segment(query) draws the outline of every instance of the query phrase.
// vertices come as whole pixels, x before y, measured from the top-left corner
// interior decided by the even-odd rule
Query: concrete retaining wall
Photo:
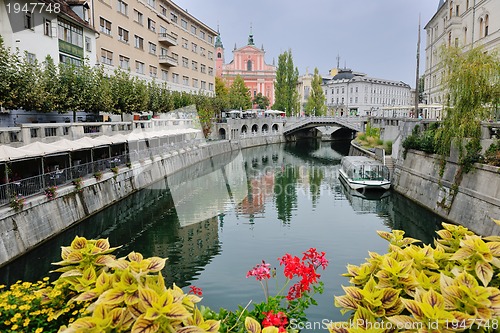
[[[236,141],[222,141],[206,143],[142,161],[134,163],[130,167],[121,167],[116,175],[111,171],[105,172],[99,181],[94,178],[84,179],[81,191],[76,191],[75,186],[71,185],[64,186],[57,189],[57,197],[50,201],[43,195],[28,198],[22,211],[16,212],[10,207],[0,208],[0,267],[68,228],[135,192],[156,182],[182,169],[211,157],[242,148],[284,142],[282,134],[273,136],[260,136],[250,137]]]
[[[439,180],[439,161],[437,156],[423,153],[418,151],[410,150],[405,159],[400,161],[396,166],[393,181],[394,190],[414,201],[449,221],[466,227],[480,235],[500,235],[500,227],[494,223],[492,219],[500,220],[500,168],[486,165],[476,164],[474,171],[464,175],[454,199],[451,191],[459,166],[451,160],[447,161],[443,178]]]

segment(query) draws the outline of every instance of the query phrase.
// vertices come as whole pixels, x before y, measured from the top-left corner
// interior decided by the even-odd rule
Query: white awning
[[[0,145],[0,162],[4,162],[13,160],[26,158],[30,156],[28,153],[21,148],[15,148],[8,146],[4,145]]]

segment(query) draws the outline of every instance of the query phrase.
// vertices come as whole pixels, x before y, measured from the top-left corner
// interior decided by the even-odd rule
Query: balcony
[[[178,60],[168,55],[166,55],[160,54],[159,56],[158,54],[159,63],[168,67],[173,67],[178,66]]]
[[[158,33],[158,38],[159,42],[164,44],[168,46],[176,46],[177,44],[177,38],[170,34],[166,32],[162,33]]]

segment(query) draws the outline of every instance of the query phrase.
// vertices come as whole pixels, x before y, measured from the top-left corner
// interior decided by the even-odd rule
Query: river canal
[[[203,289],[203,304],[217,310],[220,306],[234,310],[239,305],[245,306],[250,300],[261,302],[264,297],[260,284],[252,278],[246,279],[247,271],[264,260],[277,268],[278,275],[283,273],[276,259],[287,253],[298,256],[311,247],[325,252],[330,263],[326,270],[320,272],[325,288],[324,293],[315,297],[319,304],[308,309],[308,318],[315,325],[324,321],[345,319],[333,304],[333,295],[343,295],[341,285],[348,285],[348,280],[340,275],[346,271],[346,264],[361,264],[371,251],[385,254],[388,244],[376,234],[376,230],[403,229],[408,236],[431,242],[441,220],[398,194],[389,192],[380,198],[364,198],[354,195],[337,178],[340,158],[348,152],[349,142],[328,142],[300,141],[296,143],[256,147],[216,157],[186,169],[131,196],[83,222],[11,264],[0,269],[0,283],[11,283],[17,280],[35,280],[48,275],[52,262],[60,261],[60,246],[68,246],[76,235],[92,238],[108,238],[112,246],[122,245],[117,255],[124,256],[132,251],[140,252],[146,257],[153,256],[168,257],[167,264],[163,273],[168,283],[175,283],[182,287],[194,285]]]

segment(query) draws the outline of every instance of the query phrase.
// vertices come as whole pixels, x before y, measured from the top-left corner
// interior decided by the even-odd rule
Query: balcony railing
[[[177,38],[170,34],[166,32],[162,33],[158,33],[158,41],[168,46],[176,46],[177,44]]]
[[[159,63],[170,67],[178,66],[178,61],[172,57],[168,55],[165,55],[161,54],[159,56],[158,55]]]

